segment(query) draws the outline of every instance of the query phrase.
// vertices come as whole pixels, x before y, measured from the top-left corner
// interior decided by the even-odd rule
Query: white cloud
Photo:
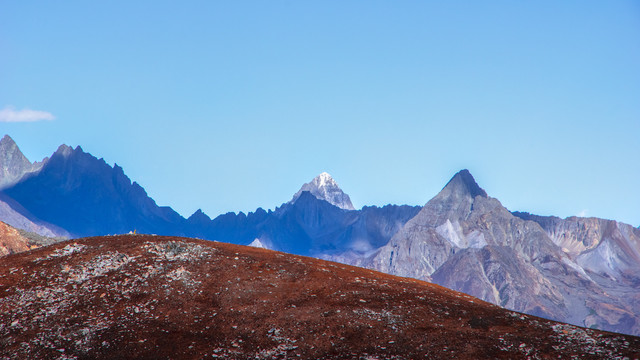
[[[587,217],[588,211],[588,209],[584,209],[580,211],[577,216],[580,217]]]
[[[32,122],[46,120],[50,121],[55,119],[55,116],[48,112],[44,111],[34,110],[28,109],[16,110],[11,106],[7,106],[0,111],[0,122]]]

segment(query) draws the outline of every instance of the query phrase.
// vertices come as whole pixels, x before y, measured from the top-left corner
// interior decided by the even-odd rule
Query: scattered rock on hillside
[[[205,358],[262,359],[287,358],[327,359],[490,358],[640,358],[640,338],[576,327],[505,310],[467,295],[417,280],[396,277],[360,268],[256,248],[181,238],[129,235],[72,240],[21,254],[7,256],[0,263],[0,358],[16,359],[35,358],[61,359],[164,358],[200,359]]]

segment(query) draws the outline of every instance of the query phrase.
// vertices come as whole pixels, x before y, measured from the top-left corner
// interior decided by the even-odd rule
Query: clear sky
[[[200,1],[0,1],[0,121],[0,132],[10,134],[30,160],[42,160],[64,142],[123,167],[128,176],[142,185],[158,204],[171,206],[186,217],[200,207],[212,217],[228,211],[254,211],[257,207],[272,208],[290,199],[300,186],[321,172],[330,172],[357,207],[390,203],[422,205],[435,195],[458,169],[468,168],[482,187],[510,209],[557,216],[583,215],[605,217],[640,226],[640,1]]]

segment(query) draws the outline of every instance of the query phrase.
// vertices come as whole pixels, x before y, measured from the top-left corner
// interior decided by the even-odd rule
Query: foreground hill
[[[640,338],[571,326],[509,311],[463,294],[421,281],[393,276],[355,267],[255,248],[183,238],[129,235],[73,240],[19,254],[9,255],[0,262],[0,357],[20,359],[35,358],[73,359],[80,358],[144,358],[149,359],[214,357],[264,359],[293,357],[308,358],[570,358],[640,358]]]

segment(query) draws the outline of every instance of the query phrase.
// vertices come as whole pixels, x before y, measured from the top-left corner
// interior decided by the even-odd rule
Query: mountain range
[[[112,166],[77,147],[73,148],[63,145],[49,158],[37,163],[29,163],[11,138],[6,135],[0,142],[3,189],[0,193],[0,219],[13,226],[49,236],[81,237],[135,232],[179,236],[186,236],[265,248],[341,262],[401,276],[429,281],[513,310],[578,325],[636,335],[640,334],[640,229],[611,220],[572,217],[565,219],[509,211],[482,189],[466,169],[457,173],[436,196],[423,206],[392,205],[355,209],[349,197],[326,172],[301,187],[289,201],[272,211],[259,208],[254,212],[222,214],[212,219],[200,210],[185,219],[170,208],[158,206],[137,183],[131,181],[117,164]]]

